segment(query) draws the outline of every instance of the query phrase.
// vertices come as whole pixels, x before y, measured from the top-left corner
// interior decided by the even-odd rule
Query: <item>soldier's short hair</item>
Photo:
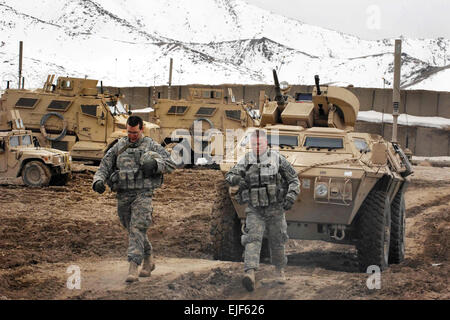
[[[142,129],[143,125],[143,121],[141,117],[135,115],[131,115],[127,120],[127,125],[132,126],[130,127],[134,127],[138,125],[139,125],[139,129]]]
[[[250,136],[250,139],[255,139],[253,138],[260,139],[266,139],[267,141],[267,132],[266,134],[265,130],[258,129],[254,131],[253,131]]]

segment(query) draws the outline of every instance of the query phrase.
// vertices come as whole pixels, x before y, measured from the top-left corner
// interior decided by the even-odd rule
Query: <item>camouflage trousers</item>
[[[144,257],[150,256],[152,252],[152,247],[147,235],[147,231],[152,222],[152,192],[139,190],[140,191],[126,191],[117,193],[117,200],[118,214],[121,224],[128,230],[129,240],[127,253],[128,261],[133,261],[139,265],[140,265]]]
[[[281,205],[275,205],[264,208],[255,208],[249,205],[246,210],[246,220],[245,233],[241,238],[241,244],[245,247],[244,260],[244,270],[255,269],[259,268],[260,255],[263,237],[267,228],[267,233],[269,242],[271,257],[271,264],[280,267],[284,267],[287,263],[287,258],[285,254],[285,244],[289,238],[287,234],[287,225],[284,212]]]

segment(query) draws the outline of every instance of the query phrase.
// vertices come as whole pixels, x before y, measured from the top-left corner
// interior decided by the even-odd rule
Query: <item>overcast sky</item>
[[[245,0],[246,2],[282,15],[310,24],[339,31],[357,36],[363,39],[373,40],[387,38],[395,38],[402,35],[411,38],[436,38],[441,37],[450,38],[450,0],[314,0]]]

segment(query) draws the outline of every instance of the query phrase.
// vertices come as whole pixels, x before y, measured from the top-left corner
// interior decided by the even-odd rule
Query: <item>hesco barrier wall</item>
[[[416,156],[450,156],[450,130],[425,127],[399,126],[398,133],[398,140],[404,148],[408,139],[408,147]],[[444,92],[421,90],[402,90],[401,94],[400,113],[407,113],[408,115],[430,117],[441,117],[450,119],[450,92]],[[189,93],[188,89],[193,87],[216,88],[224,88],[225,96],[228,97],[228,88],[231,88],[236,101],[253,102],[258,106],[260,90],[264,90],[267,96],[274,98],[274,90],[272,85],[218,85],[214,86],[193,84],[184,86],[171,86],[171,99],[186,99]],[[151,106],[153,98],[168,98],[168,86],[158,86],[156,87],[134,87],[124,88],[104,87],[112,93],[121,93],[125,95],[125,103],[129,103],[131,110]],[[368,111],[372,110],[387,113],[392,113],[392,89],[364,88],[349,87],[348,89],[356,95],[360,102],[360,111]],[[380,134],[390,141],[392,134],[392,124],[381,124],[358,121],[355,130]],[[312,92],[313,86],[293,85],[290,94]]]

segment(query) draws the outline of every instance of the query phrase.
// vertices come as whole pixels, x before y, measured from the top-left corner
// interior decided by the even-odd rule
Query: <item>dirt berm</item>
[[[127,235],[117,219],[115,194],[107,192],[100,196],[91,190],[92,173],[86,172],[75,173],[73,180],[65,187],[31,188],[19,185],[0,185],[0,299],[450,299],[448,282],[450,229],[449,207],[450,197],[450,169],[415,165],[414,179],[406,194],[407,218],[406,260],[402,264],[392,266],[382,274],[380,290],[369,290],[366,285],[368,274],[359,273],[355,248],[343,245],[334,245],[322,242],[289,240],[287,247],[289,261],[286,274],[289,283],[281,285],[269,280],[259,281],[254,292],[248,293],[241,285],[242,264],[212,260],[209,232],[210,217],[216,193],[215,184],[223,178],[219,171],[186,169],[177,171],[165,177],[165,184],[154,196],[154,222],[148,233],[153,245],[157,267],[151,277],[130,285],[124,283],[128,266],[126,260]],[[81,289],[67,290],[67,281],[72,274],[67,272],[70,266],[80,269],[81,276]],[[272,269],[270,265],[262,264],[256,279],[269,278]]]

